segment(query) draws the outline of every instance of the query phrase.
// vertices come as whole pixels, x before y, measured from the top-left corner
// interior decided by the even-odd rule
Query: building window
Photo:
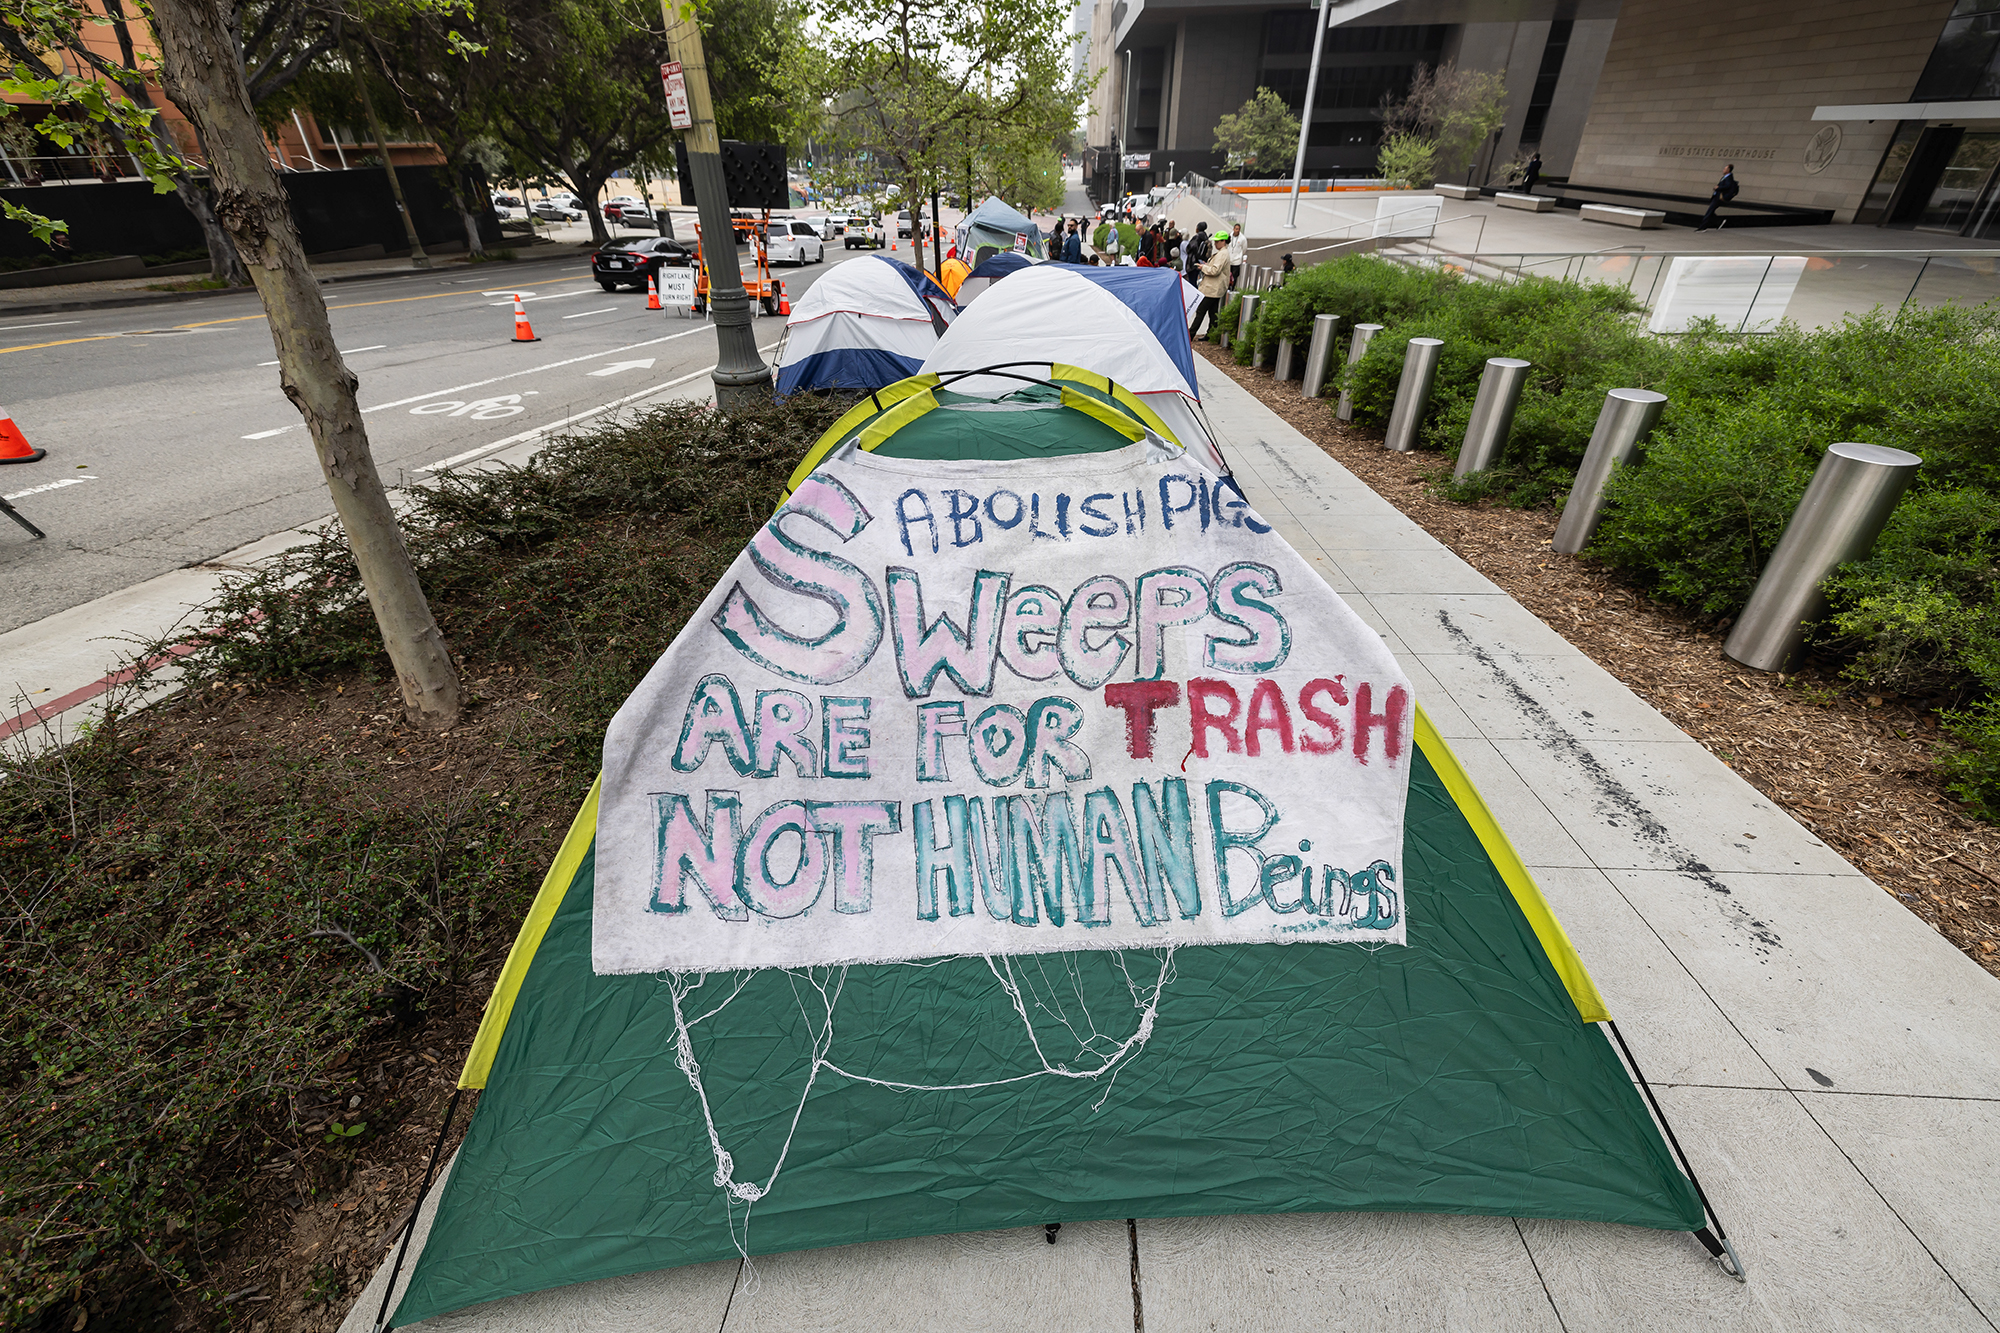
[[[1937,43],[1911,98],[1917,101],[1983,100],[2000,96],[2000,0],[1959,0]]]
[[[1553,102],[1573,27],[1573,20],[1552,21],[1519,141],[1524,148],[1539,145],[1544,135],[1548,114]]]
[[[1323,43],[1312,125],[1308,134],[1308,147],[1363,150],[1343,155],[1342,162],[1359,167],[1370,157],[1380,135],[1380,105],[1405,93],[1417,64],[1438,64],[1449,29],[1446,25],[1407,25],[1390,27],[1337,27],[1327,30]],[[1310,70],[1315,10],[1277,10],[1266,14],[1265,54],[1257,83],[1276,93],[1294,114],[1302,114]]]

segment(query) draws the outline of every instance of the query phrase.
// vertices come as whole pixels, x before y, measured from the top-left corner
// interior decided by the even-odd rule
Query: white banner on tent
[[[1170,945],[1318,941],[1402,943],[1405,929],[1401,855],[1414,710],[1408,683],[1384,643],[1245,502],[1235,485],[1154,439],[1109,453],[1005,462],[904,461],[846,449],[821,466],[753,540],[615,718],[606,737],[596,856],[593,958],[598,973],[694,971]]]

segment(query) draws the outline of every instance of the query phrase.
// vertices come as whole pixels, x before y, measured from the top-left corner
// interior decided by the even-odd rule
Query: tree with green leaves
[[[1214,150],[1225,154],[1227,170],[1267,169],[1290,162],[1300,133],[1300,121],[1270,87],[1260,87],[1235,113],[1223,115],[1216,125]]]
[[[1504,124],[1507,110],[1504,73],[1464,70],[1447,61],[1435,67],[1418,65],[1407,90],[1399,97],[1385,97],[1381,107],[1384,154],[1395,152],[1398,164],[1407,168],[1418,160],[1413,143],[1428,143],[1432,149],[1429,177],[1420,183],[1427,186],[1439,171],[1456,171],[1466,166],[1490,134]],[[1392,174],[1377,166],[1382,175]]]
[[[123,0],[102,0],[102,12],[81,0],[7,0],[0,28],[0,54],[16,67],[9,78],[0,80],[0,90],[22,93],[72,111],[68,119],[54,112],[38,129],[61,146],[96,135],[103,137],[105,154],[138,159],[158,190],[172,189],[202,230],[214,277],[233,286],[249,286],[250,277],[228,239],[212,190],[160,125],[147,83],[158,76],[158,36],[149,5],[135,3],[136,17],[128,16]],[[345,15],[327,0],[237,0],[227,15],[232,48],[254,109],[281,97],[312,64],[339,41]],[[97,76],[95,80],[50,73],[41,57],[55,51]],[[114,62],[88,40],[94,29],[110,28],[120,55]],[[124,95],[123,109],[89,89],[99,81]],[[205,159],[209,148],[196,127],[196,151]],[[134,40],[136,22],[147,40]]]
[[[831,138],[852,156],[866,153],[879,179],[897,185],[912,208],[945,184],[978,186],[980,162],[987,162],[985,180],[1017,189],[1036,187],[1031,161],[1037,145],[1053,156],[1053,144],[1075,126],[1075,111],[1095,82],[1074,74],[1069,57],[1068,11],[1030,0],[994,0],[977,7],[946,0],[816,0],[814,36],[796,49],[792,84],[828,112]]]

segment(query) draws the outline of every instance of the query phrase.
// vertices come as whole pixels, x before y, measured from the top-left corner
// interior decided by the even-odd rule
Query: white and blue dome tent
[[[973,267],[959,287],[956,297],[957,303],[963,308],[1002,277],[1033,266],[1037,262],[1011,250],[992,255]]]
[[[944,288],[919,268],[886,256],[872,255],[830,269],[796,302],[779,359],[776,391],[779,396],[810,390],[873,391],[915,373],[959,311]]]
[[[1104,376],[1131,391],[1164,422],[1175,441],[1211,470],[1225,474],[1229,470],[1201,408],[1187,320],[1189,286],[1174,270],[1158,268],[1107,268],[1061,264],[1038,264],[1009,274],[986,290],[936,343],[921,368],[926,372],[948,373],[1042,361],[1075,366]],[[1020,387],[1013,378],[975,376],[954,383],[955,392],[998,398]]]
[[[954,235],[960,256],[969,264],[979,265],[978,251],[985,246],[1003,252],[1013,252],[1018,237],[1026,236],[1026,253],[1031,259],[1045,258],[1042,230],[1036,223],[996,197],[990,196],[960,222]]]

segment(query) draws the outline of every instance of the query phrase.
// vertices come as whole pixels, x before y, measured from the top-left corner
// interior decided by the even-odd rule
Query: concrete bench
[[[1477,200],[1482,193],[1478,187],[1440,182],[1435,184],[1433,188],[1436,195],[1459,200]]]
[[[1637,228],[1658,228],[1664,225],[1665,212],[1659,211],[1599,204],[1584,204],[1579,212],[1583,220]]]
[[[1548,213],[1554,210],[1556,202],[1553,197],[1503,192],[1495,196],[1498,206],[1540,213]]]

